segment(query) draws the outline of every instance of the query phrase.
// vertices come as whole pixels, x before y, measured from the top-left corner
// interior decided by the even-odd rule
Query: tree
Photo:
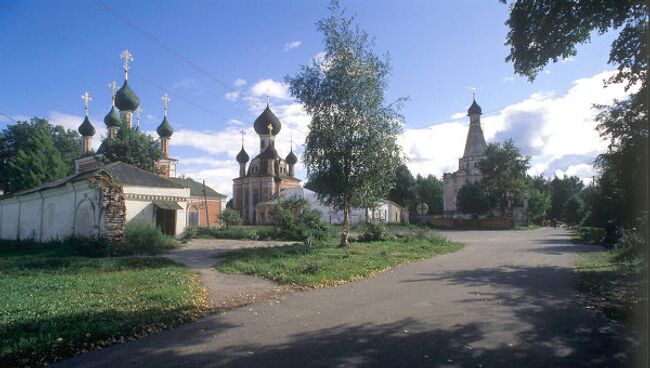
[[[323,240],[327,232],[327,226],[321,219],[320,213],[316,210],[312,209],[307,201],[302,198],[293,197],[278,202],[272,209],[271,216],[276,234],[285,239],[294,240],[305,240],[310,239]]]
[[[524,199],[527,188],[527,179],[526,172],[529,167],[529,162],[530,158],[521,154],[520,150],[516,147],[511,139],[502,144],[498,143],[489,143],[484,153],[484,158],[478,162],[478,166],[483,176],[482,181],[490,193],[495,203],[502,215],[506,215],[506,210],[513,204]]]
[[[286,78],[292,94],[302,103],[306,111],[312,118],[305,144],[304,161],[308,177],[321,201],[344,212],[340,246],[348,246],[349,214],[351,207],[372,208],[380,200],[385,198],[394,184],[396,171],[401,161],[400,147],[397,142],[401,116],[396,112],[402,99],[389,105],[385,101],[384,92],[388,84],[387,79],[390,69],[387,58],[380,58],[373,53],[372,44],[367,34],[354,24],[354,19],[346,16],[336,0],[330,4],[330,16],[318,22],[318,30],[324,34],[324,60],[314,60],[311,65],[303,66],[300,73],[293,77]]]
[[[472,182],[464,184],[458,191],[457,196],[457,206],[460,212],[470,214],[476,217],[489,211],[490,209],[490,194],[486,187],[480,182],[470,183]]]
[[[48,176],[46,180],[53,180],[73,173],[74,169],[74,160],[81,156],[81,139],[79,135],[76,131],[66,129],[60,126],[51,125],[47,120],[35,117],[28,121],[21,121],[6,128],[0,132],[0,188],[4,188],[5,192],[18,190],[17,188],[27,189],[30,185],[14,181],[18,178],[16,173],[11,171],[10,162],[16,158],[20,149],[26,147],[30,138],[36,135],[38,131],[43,131],[50,139],[53,143],[55,150],[59,152],[59,156],[66,166],[65,172],[61,175],[61,172],[55,170],[54,174],[58,177]],[[39,182],[34,185],[39,185],[43,183]]]
[[[425,203],[428,205],[429,209],[427,214],[435,215],[436,214],[442,214],[443,210],[443,182],[436,177],[432,175],[424,177],[417,175],[416,180],[416,197],[417,195],[416,205],[420,203]],[[415,207],[412,207],[412,213],[417,213]]]
[[[570,199],[579,195],[584,186],[581,180],[576,176],[569,177],[565,175],[562,179],[555,177],[549,183],[549,192],[551,199],[551,206],[548,212],[548,217],[553,220],[567,222],[567,204]],[[575,214],[571,214],[572,217]]]
[[[632,91],[628,98],[618,101],[609,106],[597,106],[601,111],[598,117],[598,130],[602,137],[611,141],[607,153],[599,156],[595,164],[600,170],[597,188],[604,206],[596,205],[590,215],[590,221],[602,222],[606,218],[629,227],[634,225],[648,207],[648,119],[647,115],[648,107],[647,73],[648,67],[648,6],[646,1],[638,0],[608,1],[587,1],[563,0],[550,2],[542,0],[515,0],[510,7],[510,16],[507,24],[510,29],[506,42],[510,47],[510,53],[505,60],[513,62],[515,73],[526,76],[532,81],[549,62],[567,58],[576,54],[576,45],[589,42],[593,33],[601,34],[613,30],[621,30],[611,46],[608,62],[617,67],[617,72],[605,84],[624,83],[625,88]]]
[[[9,183],[11,183],[13,191],[19,191],[35,187],[45,182],[63,177],[67,174],[68,166],[63,161],[59,152],[55,147],[52,139],[44,129],[36,129],[32,136],[28,137],[24,145],[17,150],[17,154],[7,163],[8,175],[5,179]]]
[[[402,164],[397,168],[396,175],[395,187],[391,189],[388,195],[388,199],[406,208],[410,208],[417,205],[416,192],[416,181],[406,165]]]
[[[551,205],[551,201],[549,195],[543,191],[531,187],[528,191],[528,217],[529,221],[539,224],[543,221],[546,217],[547,212]]]
[[[220,215],[220,219],[222,224],[225,225],[226,229],[229,229],[230,226],[236,225],[240,225],[242,222],[242,220],[238,212],[233,209],[229,208],[227,208],[222,211]]]
[[[162,154],[159,141],[147,134],[139,131],[131,129],[123,122],[118,131],[117,136],[113,139],[104,138],[103,147],[104,162],[112,162],[119,161],[133,165],[147,171],[154,171],[154,164],[162,158]]]
[[[72,174],[74,167],[74,159],[81,157],[81,138],[75,131],[67,130],[60,126],[53,126],[46,120],[34,117],[29,122],[23,121],[10,125],[0,132],[0,187],[9,192],[25,189],[39,185],[46,181],[53,180]],[[30,155],[34,155],[34,167],[31,166]],[[20,158],[21,162],[16,162],[19,158],[19,151],[24,151]],[[46,166],[36,168],[37,164]],[[64,168],[60,168],[62,161]],[[28,171],[32,168],[32,174]]]

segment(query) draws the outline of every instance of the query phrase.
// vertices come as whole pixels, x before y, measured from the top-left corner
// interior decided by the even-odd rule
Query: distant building
[[[350,225],[363,224],[373,219],[383,221],[387,223],[399,223],[404,219],[408,219],[408,213],[398,205],[391,201],[382,199],[374,209],[354,208],[350,208],[349,219]],[[343,224],[343,211],[335,209],[322,203],[318,200],[317,193],[304,188],[283,189],[279,196],[280,200],[292,198],[301,198],[306,200],[312,209],[316,210],[320,213],[322,221],[332,224]],[[258,216],[257,223],[262,224],[271,224],[271,212],[273,208],[278,202],[277,198],[275,199],[257,204],[256,212]]]
[[[297,162],[297,157],[291,150],[285,159],[281,158],[275,148],[275,139],[282,126],[281,122],[270,109],[268,103],[265,109],[254,122],[254,128],[260,139],[260,153],[251,160],[247,168],[249,157],[243,146],[243,135],[242,139],[242,147],[236,158],[240,166],[239,177],[233,179],[233,201],[234,209],[240,213],[245,224],[267,223],[266,213],[258,215],[256,204],[278,198],[282,190],[301,187],[301,180],[295,177],[294,167]]]
[[[108,132],[107,137],[95,153],[91,147],[95,129],[89,118],[88,109],[90,97],[86,92],[82,97],[85,103],[85,117],[78,129],[83,141],[82,157],[75,161],[75,175],[45,183],[40,186],[19,192],[7,194],[0,202],[0,239],[32,239],[38,241],[45,241],[73,236],[86,237],[99,237],[109,240],[121,240],[124,235],[124,225],[132,221],[156,225],[166,234],[177,236],[183,233],[188,225],[220,226],[219,219],[226,197],[210,188],[189,178],[174,178],[176,159],[170,158],[169,146],[173,130],[167,116],[169,97],[163,95],[164,117],[157,129],[160,141],[163,158],[155,164],[156,173],[145,171],[123,162],[103,163],[103,154],[108,140],[115,139],[122,124],[127,129],[139,129],[139,121],[133,126],[134,113],[139,109],[140,100],[128,83],[128,62],[133,59],[127,50],[121,55],[125,60],[124,68],[125,79],[121,88],[115,92],[117,83],[110,83],[113,93],[111,109],[104,119]]]
[[[462,216],[457,207],[457,194],[459,189],[467,183],[471,183],[478,182],[482,179],[482,175],[478,167],[478,162],[484,158],[484,152],[487,146],[484,136],[480,121],[480,115],[483,113],[481,108],[474,99],[468,110],[468,115],[470,119],[470,123],[463,156],[459,160],[459,167],[457,171],[453,173],[444,173],[443,178],[443,216],[448,217]]]

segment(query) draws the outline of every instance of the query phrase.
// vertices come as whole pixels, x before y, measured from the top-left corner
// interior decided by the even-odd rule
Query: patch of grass
[[[0,248],[0,366],[42,365],[64,357],[167,329],[197,318],[208,312],[209,304],[206,291],[199,286],[197,276],[180,265],[164,258],[155,257],[145,258],[91,258],[71,256],[67,248],[43,244],[20,249]]]
[[[579,275],[579,288],[582,293],[584,301],[588,308],[592,308],[601,312],[610,318],[629,321],[632,317],[634,312],[643,305],[647,305],[647,300],[640,297],[640,279],[641,269],[636,262],[623,262],[617,261],[615,251],[607,251],[605,252],[594,252],[580,253],[577,260],[576,265]]]
[[[217,267],[219,271],[230,273],[242,273],[264,277],[280,283],[297,285],[307,287],[317,287],[334,285],[369,276],[384,269],[441,254],[452,252],[462,248],[462,244],[452,242],[441,237],[429,237],[425,239],[413,240],[393,240],[363,243],[353,243],[347,248],[340,248],[337,243],[322,243],[307,247],[301,243],[279,247],[243,249],[227,253]]]
[[[541,228],[541,226],[533,224],[532,225],[515,227],[515,228],[511,229],[514,231],[521,231],[536,230]]]

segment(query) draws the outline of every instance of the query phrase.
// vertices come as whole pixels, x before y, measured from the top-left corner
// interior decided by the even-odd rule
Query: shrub
[[[389,233],[388,228],[384,222],[384,221],[379,220],[377,221],[372,221],[366,224],[364,230],[359,239],[359,241],[365,242],[376,241],[380,241],[387,240]]]
[[[71,237],[61,242],[61,246],[67,249],[71,255],[86,257],[104,257],[110,255],[111,251],[111,245],[107,242],[101,239]]]
[[[120,256],[138,254],[159,254],[167,250],[175,248],[178,244],[174,238],[163,234],[159,228],[149,224],[134,222],[125,225],[125,242],[122,244],[113,244],[112,249],[112,254]]]
[[[193,226],[187,226],[182,238],[184,240],[190,240],[196,238],[200,231],[200,228],[197,226],[191,225]]]
[[[228,229],[233,225],[238,225],[242,224],[242,220],[238,212],[233,209],[230,208],[226,208],[220,215],[220,219],[223,225],[225,225],[225,228]]]
[[[580,227],[578,230],[582,242],[589,244],[603,244],[604,239],[606,234],[605,229],[601,228],[593,227]]]
[[[273,237],[277,239],[290,240],[298,240],[303,241],[310,238],[315,240],[322,241],[327,237],[329,230],[328,226],[321,220],[319,212],[310,208],[306,200],[299,198],[289,198],[278,203],[272,210],[271,214],[273,221]]]
[[[616,261],[622,262],[631,261],[635,259],[639,259],[644,256],[645,252],[646,243],[641,233],[637,231],[632,230],[624,232],[623,236],[617,241],[613,249],[613,254]]]

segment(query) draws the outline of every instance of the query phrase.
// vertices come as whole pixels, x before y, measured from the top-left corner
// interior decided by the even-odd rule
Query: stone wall
[[[103,239],[112,242],[121,242],[125,240],[124,227],[126,219],[126,209],[124,193],[121,187],[115,182],[113,178],[106,176],[96,176],[89,178],[90,185],[96,185],[100,191],[100,204],[102,208],[102,212],[100,226],[101,231],[100,234]]]

